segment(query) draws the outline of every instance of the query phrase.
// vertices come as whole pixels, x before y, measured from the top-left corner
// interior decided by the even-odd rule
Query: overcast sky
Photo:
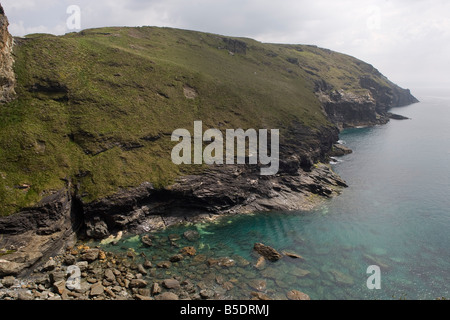
[[[311,44],[349,54],[372,64],[394,82],[413,91],[426,87],[450,88],[450,0],[318,0],[312,1],[292,0],[117,0],[5,0],[1,2],[10,21],[10,32],[15,36],[21,36],[32,33],[42,32],[60,35],[72,31],[68,29],[67,20],[72,15],[67,13],[67,8],[72,5],[77,5],[81,9],[80,20],[82,29],[106,26],[163,26],[210,32],[224,35],[249,37],[264,42]]]

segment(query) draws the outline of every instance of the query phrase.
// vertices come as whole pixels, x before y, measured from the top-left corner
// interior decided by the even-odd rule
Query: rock
[[[106,280],[112,283],[116,281],[116,277],[114,273],[111,269],[107,269],[105,272],[104,276],[105,280]]]
[[[19,291],[17,299],[19,300],[26,301],[34,300],[34,295],[29,291]]]
[[[158,262],[157,267],[160,268],[167,269],[171,267],[172,263],[171,265],[171,262],[167,261],[163,261],[159,263]]]
[[[195,230],[188,230],[184,232],[183,236],[189,241],[193,242],[197,241],[200,237],[200,234]]]
[[[100,250],[99,253],[98,259],[101,260],[106,260],[106,256],[105,252]]]
[[[53,286],[57,293],[61,294],[60,295],[64,293],[66,287],[66,283],[65,280],[60,280],[53,283]]]
[[[389,112],[387,114],[390,119],[399,120],[410,120],[410,118],[400,115]]]
[[[155,297],[155,300],[179,300],[179,297],[175,294],[171,292],[165,292]]]
[[[349,148],[343,145],[339,144],[334,144],[330,156],[340,157],[346,155],[351,154],[353,151]]]
[[[266,263],[266,260],[262,255],[257,261],[255,265],[255,268],[259,269],[257,270],[261,270],[265,267]]]
[[[214,291],[209,289],[204,289],[200,291],[200,295],[202,299],[209,299],[213,298],[214,294]]]
[[[150,289],[146,288],[140,288],[138,291],[140,295],[149,297],[151,296],[151,292]]]
[[[104,293],[104,289],[103,285],[100,282],[96,282],[98,283],[93,284],[90,289],[90,296],[99,296],[103,294]]]
[[[259,292],[251,292],[251,295],[257,300],[271,300],[271,298],[267,295],[263,293]]]
[[[50,283],[54,284],[56,282],[61,281],[66,279],[66,272],[60,271],[54,271],[50,273],[49,276]]]
[[[156,295],[160,293],[161,293],[162,290],[158,283],[154,282],[156,283],[153,283],[151,290],[152,295]]]
[[[64,256],[63,263],[68,266],[73,265],[76,263],[76,257],[71,254],[69,254]]]
[[[180,289],[180,284],[178,280],[174,279],[167,279],[162,282],[162,284],[163,286],[168,289]]]
[[[42,269],[44,271],[50,271],[54,270],[57,265],[56,261],[54,261],[51,257],[50,260],[45,263]]]
[[[151,261],[150,261],[146,259],[143,265],[144,267],[144,268],[148,269],[152,268],[152,265]]]
[[[269,246],[267,246],[261,243],[255,243],[254,246],[254,250],[264,257],[268,260],[273,262],[276,261],[277,261],[282,258],[282,255],[273,248]]]
[[[196,254],[196,249],[194,247],[190,246],[182,248],[180,252],[185,255],[190,256],[195,256]]]
[[[132,288],[145,288],[148,284],[145,280],[141,279],[132,279],[130,282],[129,287]]]
[[[113,291],[112,288],[106,287],[105,286],[104,290],[107,295],[114,299],[115,297],[116,299],[116,295]]]
[[[8,276],[4,278],[3,278],[1,282],[5,288],[9,288],[13,286],[14,285],[16,280],[14,276]]]
[[[302,292],[295,290],[290,290],[286,295],[288,299],[293,300],[310,300],[310,297],[306,294]]]
[[[0,103],[5,103],[9,102],[14,99],[15,95],[16,95],[15,91],[16,79],[13,66],[14,64],[14,58],[12,54],[14,40],[8,30],[9,23],[2,6],[0,4],[0,35],[1,39],[0,44],[0,80],[1,84],[0,97]]]
[[[138,264],[137,267],[138,272],[142,274],[143,275],[147,275],[148,273],[142,264]]]
[[[22,263],[11,262],[7,260],[0,259],[0,277],[12,275],[17,275],[24,269],[26,265]]]
[[[178,254],[173,256],[169,259],[170,261],[171,262],[178,262],[182,260],[183,260],[183,256],[182,254]]]
[[[264,280],[257,279],[253,279],[248,282],[248,285],[252,288],[258,291],[264,291],[266,288],[266,281]]]
[[[145,246],[149,247],[153,246],[153,242],[149,235],[145,235],[141,237],[141,241]]]
[[[91,263],[92,262],[98,259],[100,250],[96,249],[89,249],[88,251],[81,256],[81,260],[87,261]]]
[[[88,266],[88,262],[86,261],[79,261],[81,262],[77,262],[75,265],[80,268],[81,273],[82,272],[86,271]]]
[[[306,260],[300,255],[296,253],[287,251],[282,251],[282,252],[284,255],[294,259],[298,259],[302,261]]]

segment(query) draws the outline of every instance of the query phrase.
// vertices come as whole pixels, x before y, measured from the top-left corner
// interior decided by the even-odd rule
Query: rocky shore
[[[280,259],[303,259],[299,254],[285,252],[279,253],[273,248],[257,242],[254,247],[255,260],[251,262],[237,255],[229,257],[216,257],[212,254],[199,254],[193,245],[181,247],[183,243],[195,244],[199,236],[195,230],[189,230],[182,235],[174,234],[161,238],[149,234],[136,238],[144,248],[156,247],[160,255],[147,256],[144,252],[139,253],[131,248],[117,252],[105,250],[101,244],[92,248],[82,243],[67,248],[63,254],[49,258],[41,267],[37,268],[26,278],[17,278],[13,276],[3,277],[0,281],[0,299],[7,300],[206,300],[241,299],[264,300],[279,299],[310,300],[308,295],[284,284],[286,295],[281,295],[268,288],[268,281],[274,282],[269,264]],[[267,278],[261,277],[260,272],[266,268]],[[309,271],[303,271],[303,276],[307,275]],[[160,253],[166,252],[165,257]],[[278,279],[280,286],[282,281]]]

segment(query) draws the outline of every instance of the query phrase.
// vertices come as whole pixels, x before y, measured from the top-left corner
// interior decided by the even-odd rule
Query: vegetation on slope
[[[368,90],[360,88],[359,79],[363,74],[386,86],[388,81],[369,65],[349,56],[311,46],[265,44],[249,39],[226,38],[218,35],[166,28],[141,27],[137,28],[107,28],[87,30],[59,37],[42,34],[31,35],[17,40],[14,50],[18,98],[9,104],[0,105],[0,215],[9,215],[24,207],[35,204],[46,195],[65,186],[70,180],[86,202],[115,193],[121,188],[134,187],[147,180],[159,187],[170,185],[177,176],[202,169],[194,166],[178,167],[171,162],[170,153],[175,143],[170,141],[170,135],[176,128],[186,128],[192,132],[194,120],[202,120],[205,128],[233,129],[242,128],[280,128],[282,137],[294,123],[301,124],[313,132],[319,128],[332,126],[323,112],[314,91],[317,81],[324,80],[334,88],[365,94]]]

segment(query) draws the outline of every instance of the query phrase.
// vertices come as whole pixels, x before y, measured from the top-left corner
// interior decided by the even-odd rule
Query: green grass
[[[247,44],[247,54],[230,54],[221,36],[177,29],[141,27],[137,28],[107,28],[87,30],[59,37],[42,34],[31,35],[18,41],[14,49],[18,99],[6,105],[0,105],[0,215],[9,215],[24,207],[33,205],[48,193],[66,186],[65,179],[70,179],[77,186],[85,201],[90,201],[115,193],[120,189],[136,186],[147,180],[159,187],[170,185],[178,175],[200,170],[204,167],[177,167],[171,162],[170,153],[175,143],[170,141],[170,135],[177,127],[192,130],[194,120],[202,120],[205,128],[280,128],[282,137],[295,120],[312,129],[331,125],[326,118],[313,91],[315,80],[323,79],[335,88],[365,93],[357,81],[362,74],[369,74],[380,83],[386,83],[384,78],[376,73],[371,66],[345,55],[309,46],[264,44],[250,39],[239,39]],[[194,99],[187,99],[182,91],[184,86],[193,87],[199,95]],[[160,135],[160,139],[151,142],[141,138]],[[23,184],[32,185],[29,189],[18,189]],[[297,58],[298,64],[287,61]]]

